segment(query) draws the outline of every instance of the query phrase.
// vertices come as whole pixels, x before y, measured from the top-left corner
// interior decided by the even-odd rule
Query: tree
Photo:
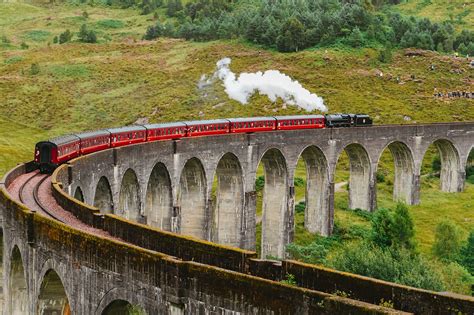
[[[371,239],[374,244],[382,248],[384,248],[392,246],[393,241],[393,235],[392,231],[394,222],[391,214],[388,209],[383,208],[375,212],[372,219],[372,232]]]
[[[362,33],[358,27],[355,27],[351,32],[347,38],[346,40],[349,45],[353,47],[361,47],[364,45],[365,41],[364,37]]]
[[[398,203],[393,216],[393,220],[391,228],[393,237],[393,244],[397,246],[412,250],[415,248],[414,240],[414,225],[411,217],[409,213],[406,205],[402,203]]]
[[[173,17],[177,16],[177,14],[183,10],[183,6],[181,0],[168,0],[166,13],[169,17]]]
[[[292,17],[287,20],[283,26],[277,39],[277,47],[279,51],[286,52],[298,51],[300,49],[304,48],[304,26],[296,17]]]
[[[466,244],[461,248],[460,255],[460,262],[474,277],[474,230],[471,230]]]
[[[435,241],[432,248],[433,254],[440,259],[447,262],[451,261],[455,261],[459,258],[460,254],[461,246],[460,237],[458,228],[452,221],[444,220],[439,223],[436,227],[435,236]]]

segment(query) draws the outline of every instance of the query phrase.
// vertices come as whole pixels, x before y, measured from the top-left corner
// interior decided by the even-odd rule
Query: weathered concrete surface
[[[105,238],[79,230],[33,212],[12,200],[0,182],[0,202],[1,226],[3,233],[3,251],[2,256],[5,275],[1,281],[5,291],[5,314],[70,314],[85,315],[116,314],[132,304],[148,314],[287,314],[333,314],[340,313],[369,314],[402,314],[394,310],[313,290],[287,285],[261,278],[177,258],[129,244],[117,239]],[[214,247],[218,246],[201,241],[201,246]]]
[[[381,154],[387,147],[394,157],[395,165],[394,199],[413,204],[419,203],[420,171],[422,161],[428,147],[434,143],[440,152],[442,163],[441,190],[451,192],[463,191],[466,160],[474,142],[474,123],[452,123],[447,124],[377,126],[366,128],[349,128],[289,131],[190,138],[174,141],[149,143],[100,152],[72,162],[71,182],[64,184],[71,195],[80,187],[86,203],[98,205],[104,204],[103,211],[118,213],[128,218],[173,231],[223,243],[249,249],[255,249],[256,213],[256,201],[255,182],[258,165],[263,163],[265,171],[264,206],[262,225],[262,254],[283,257],[286,244],[292,240],[294,228],[294,196],[293,177],[298,160],[301,156],[305,161],[307,169],[307,184],[305,226],[312,232],[328,235],[332,232],[334,213],[334,176],[336,164],[344,149],[350,158],[349,202],[350,208],[359,208],[371,211],[376,208],[376,172]],[[127,189],[122,186],[127,170],[132,170],[137,178],[131,182],[127,181]],[[211,196],[214,175],[218,177],[217,198],[213,204]],[[110,192],[104,182],[101,178],[105,178],[110,185]]]

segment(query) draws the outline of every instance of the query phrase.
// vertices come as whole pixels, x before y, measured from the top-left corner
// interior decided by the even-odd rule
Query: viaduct
[[[329,236],[333,228],[334,208],[334,182],[336,163],[344,150],[350,159],[349,207],[372,211],[376,209],[376,172],[381,155],[387,147],[392,154],[395,164],[394,199],[413,205],[420,203],[420,169],[424,155],[432,143],[438,148],[441,159],[441,190],[455,193],[463,190],[468,155],[474,146],[474,122],[418,125],[394,125],[354,128],[283,131],[248,134],[234,134],[147,143],[102,151],[76,159],[60,167],[31,193],[36,197],[38,193],[50,196],[46,206],[64,212],[63,219],[55,220],[20,202],[22,192],[16,188],[26,175],[29,165],[20,165],[9,173],[0,184],[0,208],[2,216],[3,314],[124,314],[134,305],[147,314],[288,314],[397,313],[442,314],[454,312],[474,313],[474,299],[412,288],[286,260],[278,261],[256,259],[256,178],[258,166],[263,164],[265,177],[263,203],[261,257],[285,257],[285,247],[293,239],[295,191],[293,180],[298,159],[302,157],[307,168],[305,226],[311,232]],[[297,287],[280,283],[287,273],[295,274]],[[393,308],[378,306],[382,300],[393,302]],[[349,293],[342,297],[333,294],[342,291]],[[212,187],[216,175],[217,186]]]

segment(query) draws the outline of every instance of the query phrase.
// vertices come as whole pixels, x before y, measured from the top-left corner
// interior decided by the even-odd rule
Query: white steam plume
[[[280,97],[286,105],[294,105],[309,111],[318,110],[326,113],[327,108],[324,104],[323,99],[315,94],[311,93],[298,82],[293,80],[288,76],[276,70],[268,70],[264,72],[248,73],[241,73],[238,78],[230,69],[231,58],[225,58],[217,61],[217,69],[212,78],[208,79],[205,76],[201,77],[198,87],[204,87],[211,84],[214,78],[222,80],[225,90],[229,97],[243,104],[247,104],[249,99],[257,91],[262,95],[266,95],[273,103]]]

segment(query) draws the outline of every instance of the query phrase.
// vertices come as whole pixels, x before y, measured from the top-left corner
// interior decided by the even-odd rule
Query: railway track
[[[48,174],[41,174],[39,172],[27,179],[21,186],[19,190],[19,198],[22,203],[30,207],[31,211],[36,211],[40,213],[50,217],[56,220],[64,223],[64,221],[56,215],[49,211],[47,207],[43,205],[39,197],[39,189],[41,186],[49,176]],[[33,190],[27,188],[32,185],[33,181],[41,176],[41,179],[37,183],[33,183]],[[31,192],[33,196],[34,205],[32,204],[30,196]]]

